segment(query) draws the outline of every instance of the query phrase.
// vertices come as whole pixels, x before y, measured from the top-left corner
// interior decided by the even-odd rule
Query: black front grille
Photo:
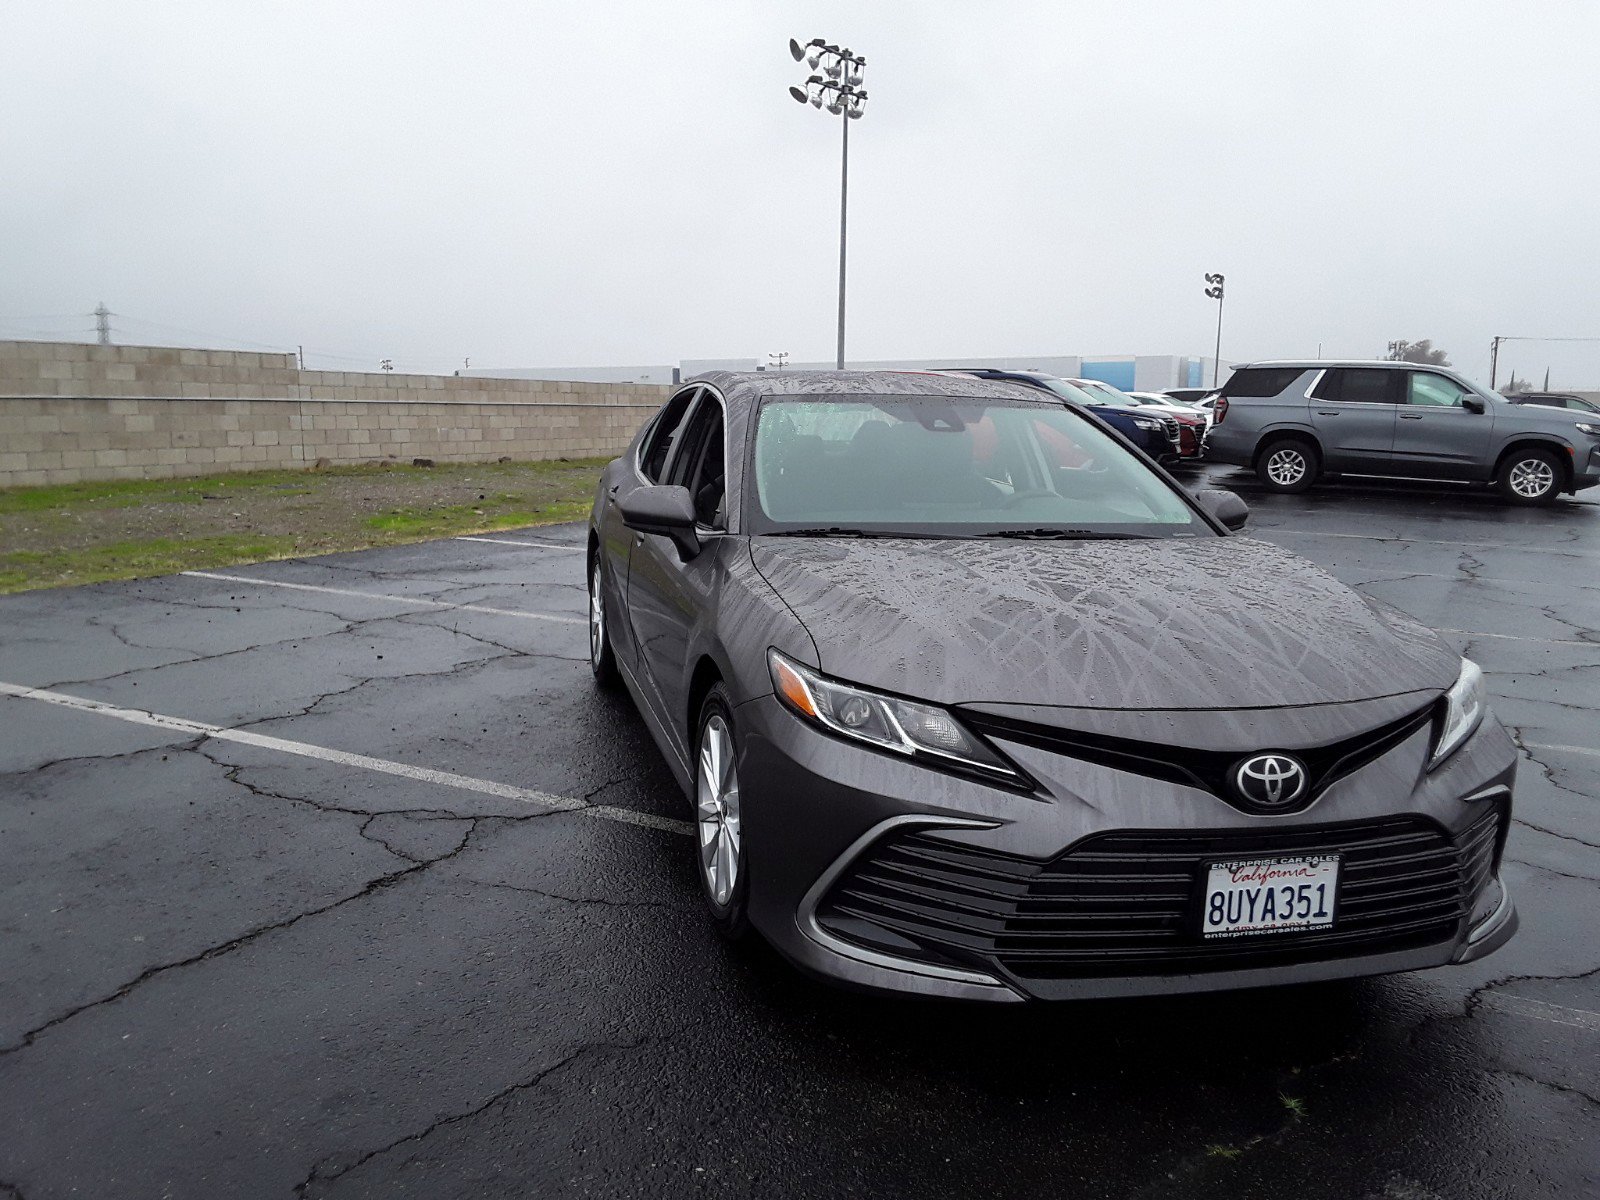
[[[1310,784],[1295,806],[1273,810],[1255,805],[1229,781],[1234,767],[1253,752],[1199,750],[1191,747],[1092,734],[961,708],[962,721],[990,738],[1011,741],[1144,776],[1200,788],[1245,812],[1289,812],[1308,806],[1332,784],[1380,757],[1434,721],[1437,704],[1432,703],[1386,724],[1326,745],[1302,748],[1261,746],[1260,750],[1284,750],[1305,762]]]
[[[1055,860],[1041,862],[958,844],[929,831],[891,835],[868,850],[840,877],[819,907],[818,920],[838,936],[901,956],[1002,969],[1023,980],[1211,971],[1413,949],[1456,938],[1474,897],[1491,876],[1503,825],[1503,809],[1492,804],[1486,814],[1455,840],[1431,819],[1405,817],[1304,828],[1187,832],[1121,832],[1092,835]],[[1334,923],[1331,929],[1207,940],[1199,934],[1199,912],[1208,864],[1221,860],[1335,854],[1341,859]]]

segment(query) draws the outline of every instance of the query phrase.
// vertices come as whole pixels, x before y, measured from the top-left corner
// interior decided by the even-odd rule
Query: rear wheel
[[[747,902],[749,883],[732,710],[722,683],[713,685],[701,708],[695,778],[697,871],[705,901],[719,934],[730,941],[739,939],[748,929]]]
[[[1562,465],[1554,454],[1546,450],[1535,448],[1511,451],[1502,463],[1496,482],[1497,489],[1503,498],[1512,504],[1531,505],[1549,502],[1556,497],[1563,483]]]
[[[1316,449],[1309,443],[1299,438],[1283,438],[1268,444],[1259,454],[1256,465],[1256,472],[1263,485],[1271,491],[1288,494],[1299,494],[1310,488],[1319,474],[1320,466]]]
[[[609,638],[607,615],[605,606],[601,560],[597,552],[591,565],[589,581],[589,628],[591,669],[596,682],[603,687],[613,687],[618,679],[616,661]]]

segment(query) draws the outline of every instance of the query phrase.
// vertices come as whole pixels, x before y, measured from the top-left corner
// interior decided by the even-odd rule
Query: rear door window
[[[1272,397],[1278,395],[1288,388],[1305,372],[1302,368],[1250,367],[1236,370],[1221,390],[1221,394],[1230,398],[1243,397]]]
[[[1346,368],[1328,369],[1312,394],[1318,400],[1352,403],[1394,404],[1401,402],[1404,372],[1381,369]]]

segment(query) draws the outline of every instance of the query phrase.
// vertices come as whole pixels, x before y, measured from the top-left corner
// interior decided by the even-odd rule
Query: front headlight
[[[963,768],[1012,785],[1026,785],[1026,779],[946,710],[844,684],[798,663],[774,649],[768,649],[769,672],[778,697],[795,714],[838,735],[910,757],[927,757],[946,767]]]
[[[1433,754],[1428,765],[1430,771],[1454,753],[1476,730],[1482,721],[1487,709],[1486,689],[1481,669],[1471,660],[1463,658],[1459,678],[1444,696],[1446,707]]]
[[[1136,427],[1146,431],[1160,431],[1163,427],[1159,421],[1146,418],[1135,418],[1134,423]]]
[[[1593,436],[1600,436],[1600,425],[1587,422],[1578,422],[1575,427],[1580,431]]]

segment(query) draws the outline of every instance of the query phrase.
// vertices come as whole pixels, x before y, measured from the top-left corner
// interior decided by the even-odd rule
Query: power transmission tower
[[[97,323],[98,344],[103,345],[111,345],[111,334],[109,318],[113,315],[101,300],[94,311]]]

